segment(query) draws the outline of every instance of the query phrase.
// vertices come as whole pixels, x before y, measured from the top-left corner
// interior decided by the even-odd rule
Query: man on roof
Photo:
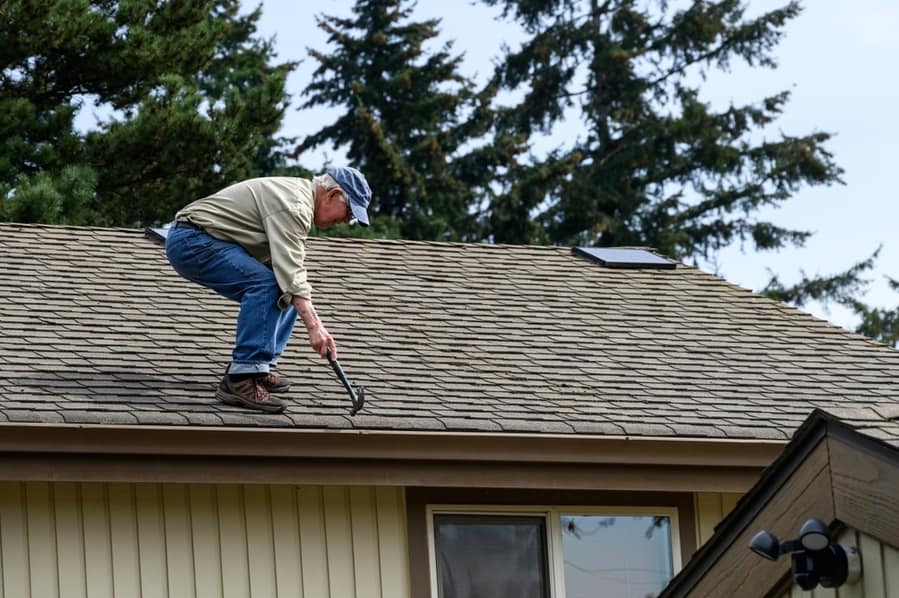
[[[372,193],[364,175],[353,167],[337,167],[310,180],[294,177],[263,177],[239,182],[190,204],[177,213],[166,240],[166,253],[173,268],[182,276],[240,303],[232,360],[216,391],[216,397],[223,402],[271,413],[284,411],[285,402],[271,395],[287,391],[290,385],[287,379],[272,370],[289,339],[298,315],[305,325],[312,348],[324,357],[330,352],[333,359],[337,359],[337,347],[315,310],[304,264],[306,240],[312,225],[324,230],[342,222],[369,225],[367,209]]]

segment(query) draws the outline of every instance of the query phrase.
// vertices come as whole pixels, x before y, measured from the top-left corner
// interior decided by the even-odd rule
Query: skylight
[[[675,262],[644,249],[630,248],[573,247],[573,253],[584,256],[601,264],[606,267],[627,269],[633,268],[673,269],[677,266]]]

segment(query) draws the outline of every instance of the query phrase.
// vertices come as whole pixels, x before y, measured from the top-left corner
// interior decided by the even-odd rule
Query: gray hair
[[[312,181],[313,185],[321,188],[326,191],[339,186],[339,185],[329,174],[325,173],[313,177]]]

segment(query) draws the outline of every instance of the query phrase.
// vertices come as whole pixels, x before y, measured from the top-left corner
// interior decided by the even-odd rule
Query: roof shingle
[[[339,342],[341,362],[352,382],[366,386],[366,408],[354,418],[348,417],[349,401],[327,364],[309,350],[299,330],[281,361],[281,371],[295,381],[285,414],[263,416],[218,404],[211,396],[230,356],[236,305],[179,277],[169,266],[161,247],[138,230],[0,224],[0,419],[16,422],[342,428],[784,439],[817,406],[892,442],[899,441],[899,353],[685,265],[672,270],[606,268],[563,248],[313,238],[306,258],[318,313]]]

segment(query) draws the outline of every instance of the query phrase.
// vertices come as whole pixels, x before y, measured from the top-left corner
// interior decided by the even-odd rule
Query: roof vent
[[[146,227],[145,230],[145,236],[150,239],[156,242],[164,245],[165,244],[168,232],[168,228],[156,228]]]
[[[672,269],[676,268],[677,263],[657,255],[645,249],[624,248],[577,247],[572,250],[574,254],[584,256],[609,268],[632,269],[644,268],[661,269]]]

